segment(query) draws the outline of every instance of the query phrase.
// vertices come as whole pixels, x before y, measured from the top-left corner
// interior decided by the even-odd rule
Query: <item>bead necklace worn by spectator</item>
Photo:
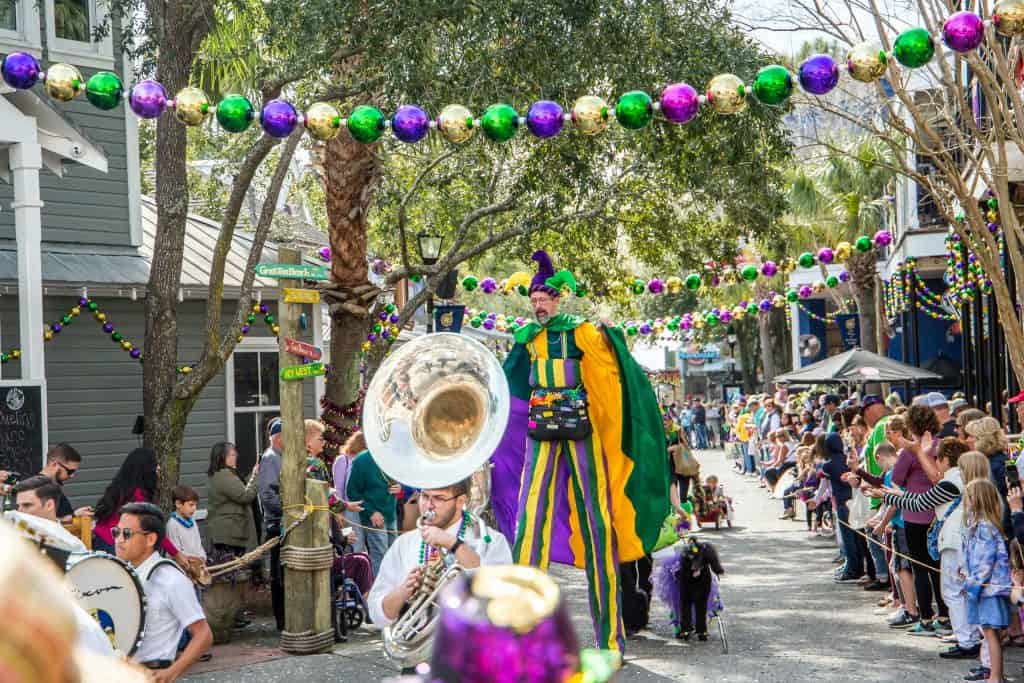
[[[433,546],[428,545],[425,541],[421,540],[419,554],[419,564],[426,566],[437,551]],[[464,541],[464,539],[469,520],[469,512],[464,510],[461,519],[459,527],[456,536],[459,541]]]

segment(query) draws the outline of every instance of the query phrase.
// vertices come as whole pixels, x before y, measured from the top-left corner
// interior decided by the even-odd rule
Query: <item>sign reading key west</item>
[[[322,352],[320,348],[310,344],[289,338],[285,338],[285,351],[304,358],[314,361],[320,360],[322,356]]]
[[[280,378],[285,381],[294,381],[323,375],[327,372],[323,362],[314,362],[298,365],[285,367],[280,370]]]
[[[293,264],[261,263],[256,265],[255,271],[258,276],[282,279],[299,279],[321,281],[329,280],[329,272],[327,267],[310,264]]]

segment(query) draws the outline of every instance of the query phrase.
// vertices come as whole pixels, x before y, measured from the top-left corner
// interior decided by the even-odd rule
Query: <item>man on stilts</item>
[[[514,539],[513,558],[518,563],[546,568],[551,560],[584,567],[588,577],[590,606],[598,648],[622,651],[624,646],[618,564],[638,559],[652,549],[669,508],[667,452],[657,398],[646,377],[629,352],[621,330],[598,327],[579,318],[557,313],[563,290],[575,292],[576,282],[568,270],[555,273],[548,254],[539,250],[532,257],[540,265],[528,291],[536,319],[515,332],[515,344],[504,365],[512,396],[512,411],[504,439],[494,455],[493,500],[500,530]]]

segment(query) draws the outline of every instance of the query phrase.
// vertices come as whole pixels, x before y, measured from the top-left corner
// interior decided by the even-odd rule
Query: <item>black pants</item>
[[[680,503],[685,503],[688,497],[690,488],[693,481],[694,477],[673,473],[673,481],[677,484],[679,492]]]
[[[649,619],[650,597],[653,587],[651,580],[653,564],[651,556],[646,556],[638,560],[619,564],[619,570],[623,623],[627,633],[634,633],[648,626]]]
[[[278,632],[285,630],[284,573],[280,560],[281,543],[272,548],[270,556],[270,582],[272,606]],[[269,527],[267,531],[267,539],[280,536],[280,527]]]
[[[697,634],[707,634],[707,604],[712,584],[711,571],[706,566],[698,576],[694,578],[684,564],[677,577],[680,597],[679,612],[679,618],[682,631],[687,632],[694,630],[695,625]]]
[[[941,589],[941,581],[937,562],[931,558],[927,548],[927,537],[929,525],[905,521],[904,524],[910,555],[915,561],[928,565],[927,569],[914,563],[912,568],[917,601],[921,619],[926,620],[933,618],[932,603],[933,594],[938,610],[938,617],[943,618],[948,618],[948,609],[942,598]]]

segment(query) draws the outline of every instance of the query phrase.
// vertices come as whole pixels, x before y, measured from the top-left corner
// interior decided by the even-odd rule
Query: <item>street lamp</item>
[[[726,338],[730,349],[730,355],[732,360],[732,364],[730,372],[730,379],[733,384],[736,380],[736,366],[735,345],[737,344],[738,338],[730,327]]]
[[[423,263],[428,266],[433,266],[438,262],[441,253],[444,237],[439,235],[422,232],[417,234],[417,245],[420,257]],[[426,306],[427,319],[426,324],[426,331],[428,334],[434,332],[433,319],[433,295],[432,291],[428,291]]]

